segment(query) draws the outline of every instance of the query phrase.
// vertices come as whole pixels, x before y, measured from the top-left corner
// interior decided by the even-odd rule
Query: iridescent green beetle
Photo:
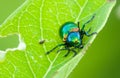
[[[87,37],[94,35],[92,34],[96,34],[96,32],[94,32],[90,34],[87,34],[90,32],[91,28],[86,32],[84,29],[86,25],[87,24],[92,21],[95,16],[94,14],[91,19],[86,22],[82,27],[82,28],[81,30],[79,26],[79,22],[78,21],[78,25],[73,22],[67,22],[64,24],[62,26],[60,30],[60,35],[63,40],[64,43],[63,44],[59,44],[52,49],[45,53],[48,54],[52,52],[52,51],[58,47],[63,46],[65,47],[63,48],[58,50],[57,52],[59,52],[63,50],[68,50],[68,51],[65,55],[65,57],[68,56],[69,52],[70,54],[70,51],[74,53],[74,57],[77,53],[75,50],[75,49],[79,49],[83,48],[82,40],[84,36],[84,35],[89,36]]]

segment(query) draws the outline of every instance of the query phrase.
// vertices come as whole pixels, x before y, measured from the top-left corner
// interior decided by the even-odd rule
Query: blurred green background
[[[91,46],[90,46],[85,55],[74,70],[68,78],[120,78],[120,0],[118,0],[116,5],[112,11],[112,12],[105,27],[104,28],[98,35],[97,37]],[[23,0],[9,0],[11,1],[5,0],[0,0],[0,24],[2,24],[5,19],[17,8],[25,1]],[[8,42],[4,43],[0,38],[0,49],[4,49],[3,50],[7,47],[6,46],[2,44],[8,44]],[[10,42],[13,43],[16,37],[13,37],[13,39],[10,39]],[[12,44],[12,47],[13,46],[17,46],[16,44]],[[17,43],[17,40],[16,41]]]

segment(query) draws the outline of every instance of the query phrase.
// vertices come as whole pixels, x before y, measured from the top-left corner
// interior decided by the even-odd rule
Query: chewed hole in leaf
[[[0,40],[0,61],[4,59],[5,54],[9,51],[22,50],[24,50],[26,47],[25,43],[23,41],[20,36],[21,35],[15,34],[11,34],[13,35],[10,35],[3,37],[1,35]]]
[[[0,0],[0,13],[1,11],[0,16],[0,24],[2,24],[10,14],[14,12],[25,0],[12,0],[10,1]]]
[[[0,51],[4,51],[15,50],[24,50],[26,47],[25,43],[23,41],[20,36],[21,35],[15,34],[11,34],[13,35],[10,35],[3,37],[1,35],[0,40]]]
[[[18,47],[19,43],[19,39],[18,35],[14,34],[15,35],[10,35],[6,37],[0,37],[0,50],[4,51],[9,48],[14,48]]]

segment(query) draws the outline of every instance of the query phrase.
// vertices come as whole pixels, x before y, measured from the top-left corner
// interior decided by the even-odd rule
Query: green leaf
[[[76,55],[73,59],[73,53],[72,53],[67,57],[63,57],[63,55],[67,52],[65,51],[60,53],[56,53],[57,50],[55,50],[50,54],[48,56],[44,54],[50,50],[56,45],[60,43],[63,43],[62,40],[59,35],[59,30],[62,24],[63,24],[68,21],[71,21],[76,23],[79,21],[81,22],[81,26],[95,14],[97,14],[96,15],[93,21],[86,26],[86,30],[91,27],[92,31],[90,32],[95,32],[99,33],[102,28],[104,27],[107,20],[112,9],[115,4],[115,0],[63,0],[26,0],[25,3],[20,6],[14,13],[10,15],[0,27],[0,36],[3,37],[11,35],[17,35],[19,39],[19,43],[18,47],[14,48],[7,49],[4,51],[0,51],[0,78],[14,78],[12,77],[19,78],[64,78],[68,77],[68,76],[78,63],[80,60],[84,55],[88,47],[93,41],[95,39],[96,35],[89,37],[84,37],[83,41],[84,47],[85,48],[81,49],[77,56]],[[41,40],[45,40],[44,44],[39,44],[39,40],[40,42]]]

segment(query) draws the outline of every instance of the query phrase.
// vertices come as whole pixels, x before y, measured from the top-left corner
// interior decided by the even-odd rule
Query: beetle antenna
[[[84,29],[86,25],[87,24],[91,22],[95,17],[96,14],[95,14],[85,23],[84,24],[81,30],[84,31]]]
[[[79,27],[80,23],[79,21],[78,23],[78,27],[80,32],[80,25]]]

